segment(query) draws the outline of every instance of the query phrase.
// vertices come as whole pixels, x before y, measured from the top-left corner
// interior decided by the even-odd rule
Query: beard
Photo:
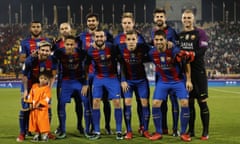
[[[164,22],[160,20],[161,21],[157,21],[156,23],[158,27],[162,27],[164,24]]]
[[[95,45],[100,48],[104,45],[104,41],[95,41]]]
[[[31,35],[35,37],[36,37],[40,36],[41,32],[37,33],[31,32]]]
[[[97,27],[94,25],[89,25],[88,28],[89,29],[92,31],[96,29]]]

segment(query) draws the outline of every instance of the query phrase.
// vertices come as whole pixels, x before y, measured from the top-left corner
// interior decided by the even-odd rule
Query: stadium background
[[[28,35],[28,24],[33,20],[38,20],[42,21],[44,25],[43,30],[43,35],[52,38],[57,37],[58,33],[58,27],[59,23],[67,21],[71,23],[76,35],[85,29],[85,16],[90,10],[99,14],[101,25],[104,29],[107,29],[115,35],[121,30],[120,19],[122,12],[127,11],[133,12],[136,20],[136,27],[144,36],[148,42],[150,39],[150,30],[152,26],[152,12],[157,7],[164,7],[167,11],[168,17],[168,23],[178,31],[181,31],[181,11],[187,8],[192,8],[196,13],[197,25],[205,29],[210,37],[209,48],[206,54],[206,65],[209,79],[230,79],[226,84],[234,85],[238,83],[237,79],[240,79],[240,10],[240,0],[155,0],[140,0],[136,1],[132,0],[114,0],[110,1],[102,0],[77,0],[60,1],[56,0],[5,0],[0,2],[0,79],[5,81],[9,80],[13,81],[21,79],[21,67],[18,61],[18,49],[21,38],[22,39]],[[147,66],[148,75],[150,79],[154,77],[152,65]],[[8,84],[0,84],[0,87]]]

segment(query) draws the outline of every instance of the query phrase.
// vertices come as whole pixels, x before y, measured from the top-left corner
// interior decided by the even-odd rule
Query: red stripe
[[[120,44],[125,43],[126,39],[126,35],[125,34],[121,34],[120,37]]]
[[[33,54],[31,53],[37,49],[37,45],[35,39],[30,39],[29,42],[30,50],[30,54]]]
[[[123,53],[124,59],[130,60],[130,53],[128,49],[126,48],[125,47]],[[125,62],[127,67],[127,77],[128,75],[131,80],[132,78],[132,73],[130,72],[132,72],[130,64],[127,62]]]
[[[64,41],[62,39],[59,43],[59,48],[64,48]]]
[[[96,62],[97,66],[98,65],[98,70],[97,68],[98,73],[97,77],[102,78],[103,76],[102,72],[100,68],[102,67],[99,65],[100,64],[99,60],[100,62],[100,58],[99,51],[96,49],[95,48],[92,52],[93,58]]]
[[[163,81],[167,82],[168,80],[164,72],[161,67],[160,68],[161,64],[161,61],[159,55],[159,54],[156,50],[153,54],[153,57],[156,64],[160,65],[160,66],[156,66],[156,72],[159,72],[161,75]]]
[[[85,36],[86,45],[85,43],[86,49],[87,51],[90,47],[91,45],[91,34],[87,33],[86,34],[86,38]]]
[[[110,61],[111,57],[111,49],[107,47],[105,47],[105,55],[107,56],[107,60],[111,62],[111,63],[108,68],[109,72],[109,76],[110,78],[114,78],[115,76],[113,66],[113,64],[111,60]]]
[[[171,60],[165,59],[168,61],[166,61],[168,65],[172,65],[173,61],[172,63],[173,59],[172,58],[173,58],[172,53],[172,49],[167,49],[166,52],[167,59],[168,57],[172,59],[169,59]],[[176,69],[174,66],[170,69],[171,75],[172,75],[174,80],[177,81],[179,81],[179,77]]]

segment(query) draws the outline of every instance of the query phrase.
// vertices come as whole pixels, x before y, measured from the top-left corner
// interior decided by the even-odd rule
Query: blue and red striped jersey
[[[105,48],[100,50],[101,49],[96,48],[92,46],[88,49],[88,58],[86,64],[89,65],[93,60],[95,72],[94,73],[97,77],[101,78],[105,77],[109,77],[112,78],[117,76],[117,60],[119,56],[117,54],[116,50],[111,43],[105,43]]]
[[[65,48],[60,48],[62,49],[57,49],[54,53],[54,55],[60,63],[62,67],[62,79],[65,80],[70,80],[74,79],[81,80],[85,77],[85,71],[83,67],[83,63],[86,56],[86,52],[84,50],[77,48],[74,49],[74,53],[70,55],[66,54],[66,52]]]
[[[28,77],[28,86],[29,90],[34,83],[38,83],[38,79],[40,72],[47,71],[52,71],[57,70],[57,63],[56,59],[52,56],[49,56],[46,61],[41,61],[36,57],[29,56],[26,60],[23,67],[23,75]]]
[[[175,46],[174,48],[168,49],[164,52],[159,52],[154,46],[149,52],[149,56],[152,61],[155,65],[156,69],[156,73],[158,80],[160,80],[164,82],[172,82],[179,81],[183,80],[183,74],[178,64],[179,63],[176,63],[174,59],[177,53],[179,53],[180,49],[179,48]]]
[[[114,39],[114,45],[118,45],[125,44],[126,38],[126,34],[122,33],[118,34]],[[138,33],[138,43],[145,43],[145,41],[142,35]]]
[[[172,27],[168,26],[163,30],[165,33],[168,41],[170,41],[174,43],[175,46],[176,44],[177,39],[178,41],[178,37],[176,32]],[[156,27],[155,29],[154,27],[151,31],[151,35],[152,43],[153,44],[154,35],[155,31],[157,31]]]
[[[122,58],[124,60],[124,64],[125,72],[124,70],[125,76],[126,77],[122,76],[121,75],[121,79],[124,80],[133,80],[146,79],[146,75],[145,68],[143,63],[145,62],[145,58],[148,53],[150,47],[144,44],[137,44],[137,46],[135,50],[134,51],[130,51],[128,50],[126,45],[122,45],[118,47]]]
[[[20,54],[26,54],[26,57],[28,57],[31,53],[39,48],[39,42],[44,40],[50,42],[50,40],[46,38],[32,39],[34,38],[29,37],[21,41],[20,45],[20,49],[19,50]]]

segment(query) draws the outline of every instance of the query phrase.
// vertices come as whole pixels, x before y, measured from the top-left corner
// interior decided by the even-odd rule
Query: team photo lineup
[[[201,123],[201,134],[197,136],[203,141],[209,140],[209,123],[210,115],[207,101],[208,95],[208,80],[205,66],[204,57],[208,47],[209,38],[204,30],[195,25],[195,14],[193,9],[185,9],[179,18],[183,24],[180,32],[176,32],[176,30],[167,23],[167,11],[162,8],[156,8],[153,12],[152,19],[154,24],[151,30],[150,41],[146,41],[141,31],[135,29],[135,22],[133,12],[123,12],[121,16],[121,21],[122,31],[115,35],[108,30],[101,28],[98,13],[90,12],[86,15],[86,22],[87,30],[74,34],[70,23],[66,22],[62,22],[59,26],[59,34],[56,38],[52,39],[42,36],[43,27],[40,21],[32,21],[29,25],[29,36],[21,40],[19,50],[20,54],[19,58],[22,68],[21,103],[21,108],[19,111],[19,134],[15,141],[20,142],[26,141],[26,136],[32,136],[31,141],[36,142],[41,141],[46,142],[51,140],[68,138],[67,133],[68,124],[66,120],[68,115],[66,109],[66,105],[74,100],[77,123],[76,127],[79,133],[83,135],[90,140],[103,139],[101,129],[104,129],[106,135],[115,135],[116,140],[133,140],[138,135],[133,133],[132,124],[132,116],[137,115],[138,131],[143,138],[153,142],[165,138],[164,135],[169,134],[180,141],[186,142],[190,142],[195,135],[195,118],[200,119]],[[150,86],[146,71],[146,65],[151,64],[154,68],[154,92],[150,95]],[[58,123],[57,129],[51,131],[51,123],[52,115],[57,115]],[[137,114],[132,112],[133,103],[136,103]],[[52,99],[56,99],[57,103],[56,108],[51,105]],[[154,131],[149,130],[150,121],[153,121]],[[167,111],[171,114],[172,118],[171,122],[167,118]],[[195,110],[195,101],[200,110],[198,114]],[[171,111],[168,111],[168,100],[172,105]],[[53,109],[57,109],[57,113],[52,113]],[[104,125],[99,121],[104,118]],[[114,121],[115,125],[111,125],[111,121]],[[172,122],[172,127],[167,126]]]

